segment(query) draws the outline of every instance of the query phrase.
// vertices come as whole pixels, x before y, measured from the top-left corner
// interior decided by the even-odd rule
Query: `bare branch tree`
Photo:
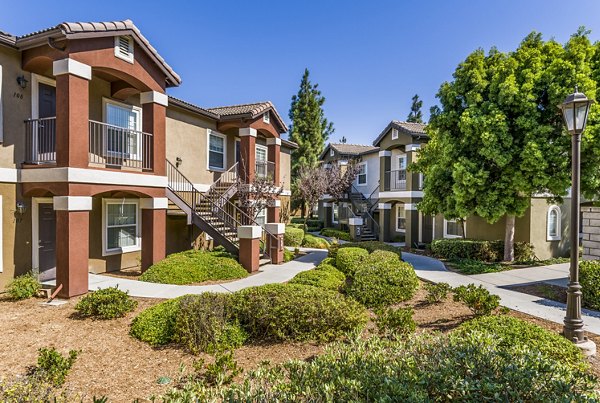
[[[265,169],[260,172],[255,172],[254,177],[248,184],[241,175],[237,175],[237,180],[238,198],[241,206],[253,222],[254,222],[265,208],[273,206],[275,202],[283,192],[283,183],[275,183],[272,172],[267,169]],[[247,172],[244,158],[240,162],[241,166],[239,172]]]
[[[354,162],[350,162],[346,165],[342,166],[335,164],[330,168],[326,169],[327,182],[328,186],[325,193],[329,194],[335,201],[342,199],[346,193],[348,193],[352,184],[356,178],[359,171],[359,166]]]
[[[296,181],[296,186],[309,213],[305,215],[304,229],[306,230],[306,223],[311,213],[321,197],[327,192],[328,186],[328,177],[327,170],[322,167],[301,167]]]

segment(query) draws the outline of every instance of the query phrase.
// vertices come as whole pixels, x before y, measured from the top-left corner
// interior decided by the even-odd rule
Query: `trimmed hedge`
[[[294,252],[284,248],[284,262],[288,262],[294,260],[295,256]]]
[[[340,230],[333,228],[323,228],[320,232],[321,235],[346,241],[351,241],[351,237],[349,232]]]
[[[309,231],[314,232],[321,230],[324,226],[324,222],[320,220],[316,219],[310,219],[310,218],[306,221],[306,225]],[[295,217],[291,219],[291,223],[293,224],[297,224],[304,225],[304,218],[300,217]]]
[[[299,273],[289,281],[289,284],[302,284],[335,291],[339,291],[345,282],[345,276],[341,278],[333,271],[338,269],[329,266],[334,270],[329,270],[325,268],[310,270]],[[344,273],[338,272],[343,276]]]
[[[347,294],[355,299],[359,302],[368,307],[383,307],[392,305],[409,299],[413,297],[420,283],[412,266],[405,262],[389,260],[376,261],[375,263],[369,263],[368,259],[361,265],[360,265],[354,274],[351,285],[347,288]],[[345,249],[340,249],[339,254]]]
[[[315,268],[315,270],[321,271],[327,271],[331,273],[337,278],[341,281],[345,282],[346,278],[346,277],[343,272],[339,271],[336,267],[330,264],[322,263]]]
[[[439,258],[454,260],[457,259],[470,259],[488,262],[495,262],[502,261],[504,254],[504,241],[494,241],[463,239],[436,239],[431,244],[431,250],[434,255]],[[530,243],[522,242],[514,242],[514,257],[515,261],[531,261],[535,257],[533,247]]]
[[[322,342],[334,340],[356,330],[361,329],[367,324],[367,312],[360,304],[336,292],[300,284],[269,284],[263,286],[253,287],[242,290],[233,294],[235,314],[240,324],[252,339],[263,341],[267,340],[276,341],[317,341]]]
[[[580,262],[580,283],[582,287],[583,301],[584,305],[595,310],[600,310],[600,261],[584,261]]]
[[[100,289],[87,294],[76,304],[75,309],[81,316],[103,319],[113,319],[123,317],[127,313],[135,309],[138,303],[129,296],[127,292],[120,290],[116,287],[107,287],[109,288]]]
[[[336,268],[345,274],[346,276],[351,277],[353,276],[355,271],[360,267],[369,255],[368,251],[362,248],[354,247],[350,247],[348,248],[341,248],[337,251],[336,258]]]
[[[140,276],[140,280],[148,282],[180,285],[198,283],[213,280],[230,280],[242,278],[248,276],[247,272],[236,259],[226,252],[211,252],[191,250],[172,254],[161,261],[153,265],[145,272]]]
[[[562,362],[574,368],[583,369],[588,368],[588,363],[584,360],[580,350],[571,342],[557,333],[551,332],[532,323],[513,317],[505,315],[495,315],[493,316],[483,316],[463,323],[453,332],[460,337],[475,332],[479,332],[487,334],[494,338],[501,346],[509,347],[518,345],[522,345],[540,351],[541,354],[548,358]]]
[[[130,332],[132,336],[153,346],[165,345],[173,341],[175,325],[176,320],[179,310],[179,301],[181,298],[168,300],[146,309],[136,316],[132,322]]]
[[[402,251],[400,248],[378,241],[364,241],[360,242],[339,244],[339,248],[358,247],[366,250],[370,253],[379,250],[388,251],[397,254],[400,259],[402,258]]]
[[[322,238],[309,234],[305,234],[302,242],[302,246],[305,247],[309,248],[326,249],[330,246],[330,244],[326,239]]]
[[[335,267],[336,263],[335,258],[329,257],[328,257],[321,261],[321,262],[319,265],[319,266],[324,265],[330,265],[334,267]]]
[[[297,247],[301,246],[304,238],[304,232],[302,229],[290,227],[291,226],[286,226],[285,230],[284,239],[284,245],[292,247]]]
[[[384,263],[400,263],[400,258],[396,253],[388,251],[380,250],[376,250],[367,257],[365,261],[365,265],[368,265]]]

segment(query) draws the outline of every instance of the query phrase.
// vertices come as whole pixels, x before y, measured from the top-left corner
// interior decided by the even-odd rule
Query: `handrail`
[[[56,162],[56,117],[46,117],[48,118],[30,119],[24,120],[25,126],[25,163],[38,164],[51,164]]]
[[[370,196],[368,200],[360,191],[355,188],[354,184],[352,184],[351,187],[351,192],[353,193],[357,193],[361,195],[361,199],[366,203],[366,210],[362,212],[362,217],[365,221],[370,220],[372,221],[374,228],[376,233],[379,233],[379,225],[372,215],[370,214],[370,210],[371,206],[369,206],[369,202]],[[356,209],[358,207],[354,205],[355,201],[351,198],[350,199],[350,200],[352,204]],[[376,189],[376,191],[379,187],[379,184]],[[372,195],[374,192],[370,194]]]

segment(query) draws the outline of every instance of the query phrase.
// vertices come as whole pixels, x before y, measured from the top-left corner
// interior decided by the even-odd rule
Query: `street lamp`
[[[590,107],[594,101],[589,99],[575,87],[575,93],[568,95],[564,102],[560,105],[565,124],[572,140],[572,177],[570,231],[570,247],[571,251],[570,262],[570,275],[567,293],[567,306],[563,329],[563,335],[581,348],[585,355],[595,355],[596,346],[593,342],[585,337],[583,329],[583,321],[581,317],[582,294],[579,282],[579,238],[580,184],[580,155],[581,135],[585,128]]]

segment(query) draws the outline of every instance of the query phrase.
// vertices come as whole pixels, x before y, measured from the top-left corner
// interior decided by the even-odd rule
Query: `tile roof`
[[[357,156],[366,154],[378,151],[379,147],[368,145],[351,144],[343,143],[329,143],[325,148],[321,154],[319,158],[321,159],[326,156],[327,152],[331,148],[340,154],[345,155],[350,155]]]
[[[16,38],[16,43],[19,48],[25,48],[38,45],[40,41],[46,41],[52,34],[57,34],[74,39],[88,37],[115,36],[120,35],[131,35],[140,47],[144,49],[163,71],[167,77],[170,85],[180,85],[181,79],[159,54],[155,48],[150,43],[141,33],[131,20],[127,19],[122,21],[96,22],[64,22],[56,26],[23,35]]]
[[[221,117],[217,114],[206,109],[196,105],[180,99],[169,95],[169,105],[174,105],[188,110],[208,117],[217,120]]]
[[[378,136],[373,143],[374,146],[378,146],[380,142],[387,133],[391,128],[396,128],[401,132],[405,133],[414,137],[420,137],[429,138],[425,130],[427,125],[422,123],[416,123],[394,120],[392,120],[386,127]]]
[[[263,102],[259,102],[226,106],[207,108],[208,111],[218,114],[222,118],[231,118],[248,117],[253,119],[267,111],[272,111],[275,118],[285,133],[288,129],[287,126],[273,105],[270,101],[265,101]]]
[[[14,47],[16,42],[16,37],[8,33],[4,32],[0,30],[0,43],[1,43]]]

